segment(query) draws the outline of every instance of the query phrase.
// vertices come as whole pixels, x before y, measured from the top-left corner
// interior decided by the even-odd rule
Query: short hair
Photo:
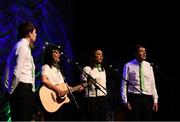
[[[21,23],[20,23],[18,27],[18,38],[24,38],[28,36],[29,32],[32,32],[35,28],[32,22],[30,21],[26,21]]]
[[[137,53],[139,48],[144,48],[146,47],[140,44],[138,44],[134,46],[134,51],[132,51],[136,54]]]

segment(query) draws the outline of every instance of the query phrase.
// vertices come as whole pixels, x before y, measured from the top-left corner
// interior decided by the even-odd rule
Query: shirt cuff
[[[154,99],[154,103],[158,103],[158,99]]]

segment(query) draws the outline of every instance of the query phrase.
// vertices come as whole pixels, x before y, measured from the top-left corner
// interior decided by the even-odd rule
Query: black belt
[[[19,84],[17,85],[24,86],[31,86],[32,88],[32,84],[30,83],[19,82]]]

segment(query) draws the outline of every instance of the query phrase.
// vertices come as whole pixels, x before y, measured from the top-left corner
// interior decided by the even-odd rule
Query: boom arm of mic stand
[[[89,78],[91,82],[93,83],[96,88],[99,89],[100,91],[103,92],[105,95],[108,95],[101,89],[102,88],[107,91],[107,89],[104,87],[102,85],[96,81],[96,79],[95,79],[87,73],[79,65],[71,60],[71,63],[73,63],[79,69],[86,78]],[[101,88],[99,86],[101,86]],[[97,84],[99,84],[97,85]],[[98,85],[100,85],[98,86]]]
[[[134,86],[130,81],[125,79],[124,77],[120,75],[120,76],[122,79],[123,80],[128,84],[130,85],[135,89],[142,94],[143,94],[142,91],[141,91]],[[120,71],[115,69],[114,69],[111,65],[111,69],[115,72]],[[120,74],[119,72],[118,75]]]
[[[108,90],[104,87],[102,85],[96,81],[96,79],[95,79],[88,74],[88,73],[85,72],[78,64],[78,63],[75,62],[72,60],[69,59],[64,53],[61,53],[68,60],[69,63],[71,63],[76,66],[79,69],[86,78],[89,78],[92,82],[96,88],[100,90],[100,91],[103,92],[105,95],[108,95],[101,89],[102,87],[106,91]],[[101,86],[101,88],[99,86]],[[97,84],[99,84],[97,85]],[[98,86],[98,85],[100,85]]]
[[[100,91],[103,92],[105,95],[108,95],[98,86],[99,84],[102,88],[107,91],[108,90],[96,81],[97,80],[91,77],[91,76],[82,70],[83,75],[87,78],[89,78],[90,80],[93,84],[95,86],[96,89],[99,89]],[[98,85],[97,85],[98,84]]]
[[[130,81],[125,79],[123,76],[120,76],[126,83],[130,85],[135,89],[142,94],[143,94],[142,91],[141,91],[134,86]]]

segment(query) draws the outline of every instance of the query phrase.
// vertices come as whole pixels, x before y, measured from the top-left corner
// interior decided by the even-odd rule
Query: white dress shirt
[[[34,91],[35,81],[35,67],[32,55],[31,56],[31,51],[29,46],[29,42],[25,39],[23,38],[16,44],[11,53],[9,57],[8,58],[6,67],[5,80],[5,85],[8,89],[9,94],[10,93],[14,93],[13,92],[17,86],[19,82],[27,83],[31,83],[33,87],[33,91]]]
[[[129,93],[140,94],[139,89],[141,92],[140,88],[140,84],[139,69],[139,62],[135,59],[125,64],[123,71],[123,78],[124,78],[130,82],[133,86],[129,85],[128,87],[128,91]],[[154,103],[157,103],[158,97],[157,91],[156,88],[154,75],[153,70],[149,63],[147,61],[143,61],[142,64],[143,64],[144,76],[144,88],[142,92],[144,94],[148,95],[152,95],[154,100]],[[127,82],[123,80],[122,79],[121,90],[121,94],[123,102],[123,103],[127,103]],[[136,87],[138,90],[135,89]]]
[[[98,72],[98,68],[95,68],[91,69],[91,67],[87,66],[82,69],[93,78],[97,80],[96,81],[100,84],[105,88],[106,88],[106,75],[105,70],[100,72],[99,70]],[[87,97],[96,97],[96,93],[95,86],[92,84],[91,86],[90,84],[89,91],[88,93],[88,87],[85,88],[85,96]],[[97,90],[97,96],[105,96],[105,94],[107,94],[106,90],[102,88],[97,84],[101,89],[102,91],[103,89],[103,92],[99,90]],[[87,78],[83,75],[82,75],[81,79],[85,81],[87,81]],[[88,95],[89,93],[89,96]]]

